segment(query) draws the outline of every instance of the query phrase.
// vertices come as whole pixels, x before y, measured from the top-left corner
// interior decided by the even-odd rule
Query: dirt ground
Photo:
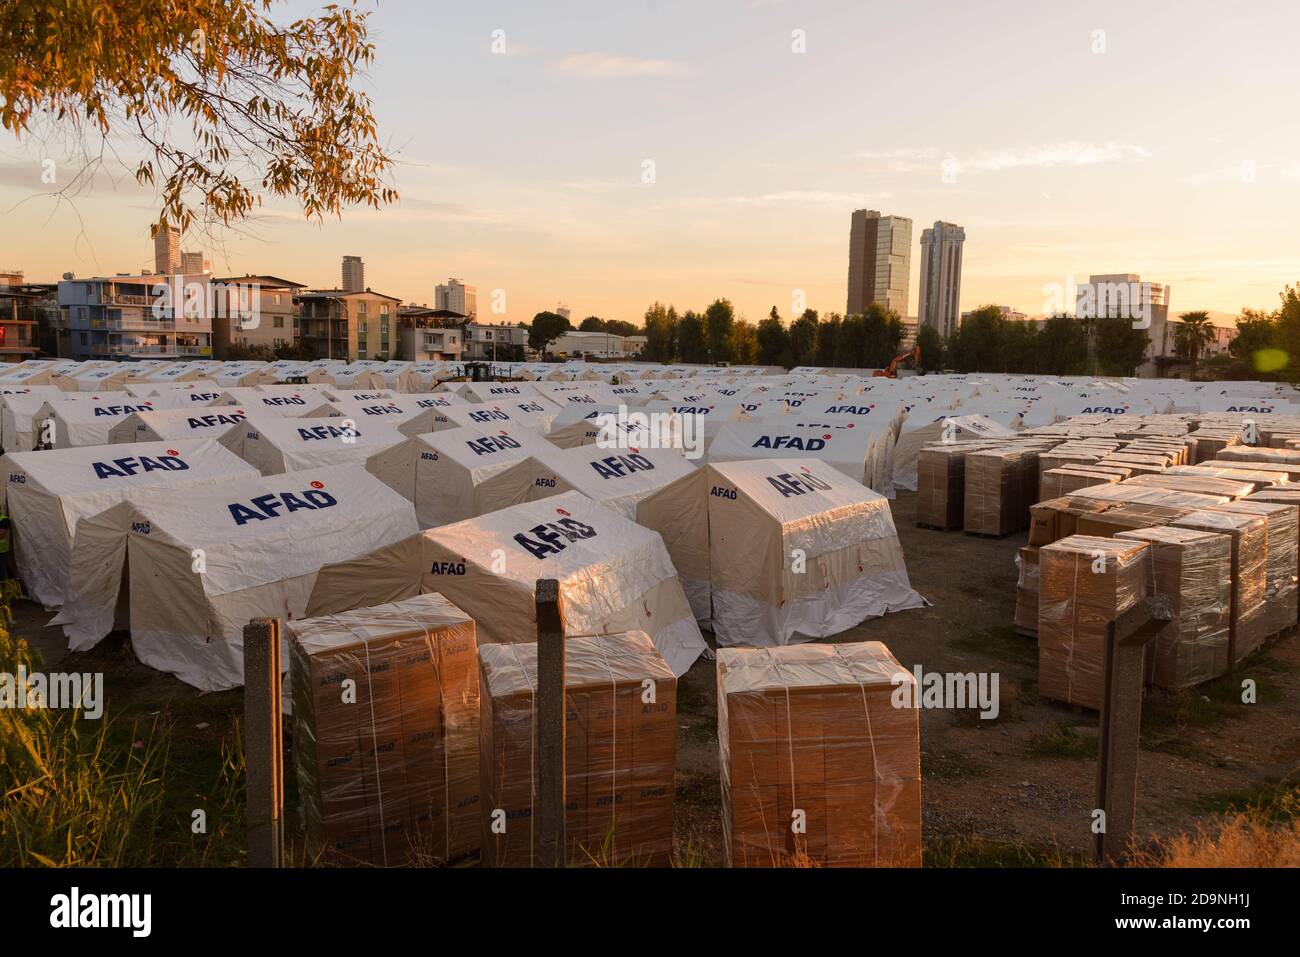
[[[919,664],[927,671],[1000,673],[1001,712],[995,720],[979,720],[973,712],[921,711],[921,730],[926,864],[1071,864],[1087,860],[1095,785],[1096,715],[1041,700],[1036,690],[1036,643],[1013,632],[1016,549],[1027,541],[1024,532],[996,540],[916,528],[914,496],[903,493],[891,504],[913,586],[931,606],[869,621],[836,637],[836,641],[882,640],[907,669]],[[1139,787],[1139,832],[1163,836],[1192,830],[1229,806],[1250,801],[1300,773],[1300,639],[1294,629],[1243,664],[1239,675],[1178,695],[1155,691],[1146,696]],[[90,652],[69,656],[58,630],[44,626],[51,616],[32,603],[18,603],[13,630],[38,648],[48,669],[105,671],[109,713],[117,721],[171,721],[178,745],[195,757],[217,752],[239,719],[240,692],[204,695],[135,661],[125,635],[115,635]],[[714,661],[702,659],[680,681],[675,850],[680,863],[714,865],[722,863]],[[1259,686],[1259,703],[1247,706],[1239,702],[1241,679],[1253,678]]]

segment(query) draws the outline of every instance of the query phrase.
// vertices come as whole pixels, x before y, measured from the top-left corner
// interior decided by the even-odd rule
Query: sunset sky
[[[743,316],[757,321],[774,305],[789,319],[793,291],[802,288],[812,309],[844,311],[850,212],[862,206],[914,219],[910,314],[916,315],[920,232],[938,218],[966,227],[962,309],[996,301],[1039,315],[1046,285],[1097,272],[1132,272],[1172,286],[1171,311],[1273,308],[1283,285],[1300,280],[1300,125],[1295,122],[1300,63],[1295,48],[1300,12],[1292,2],[1215,3],[1166,0],[1064,4],[1022,1],[910,3],[756,0],[452,3],[385,0],[368,4],[378,59],[365,81],[397,165],[398,206],[380,211],[349,211],[341,221],[308,224],[290,203],[273,201],[248,229],[205,246],[217,273],[267,272],[315,286],[337,286],[342,254],[363,256],[368,286],[408,301],[432,303],[434,285],[454,275],[478,286],[481,312],[493,289],[505,289],[510,322],[565,302],[577,319],[590,314],[636,321],[653,299],[700,310],[716,297],[729,297]],[[66,157],[55,145],[0,139],[0,268],[22,268],[33,281],[150,267],[156,200],[120,170],[69,203],[42,196],[41,159]],[[309,13],[315,4],[293,2],[277,6],[276,18]],[[495,30],[504,31],[505,54],[492,52]],[[654,163],[655,182],[641,182],[646,160]],[[792,50],[796,29],[806,38],[806,53]]]

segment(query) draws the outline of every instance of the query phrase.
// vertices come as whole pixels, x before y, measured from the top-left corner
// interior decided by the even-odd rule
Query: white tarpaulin
[[[322,568],[307,613],[314,616],[392,601],[427,592],[438,592],[475,619],[479,643],[536,642],[535,588],[538,578],[559,580],[567,636],[575,636],[638,630],[648,633],[676,675],[681,675],[707,649],[660,536],[577,493],[572,492],[423,532],[394,547],[379,550],[360,559]]]
[[[703,470],[697,488],[707,490],[713,630],[720,645],[772,645],[835,635],[871,617],[924,606],[925,600],[912,589],[888,501],[818,459],[797,459],[712,463]]]
[[[247,421],[245,411],[228,405],[213,408],[169,409],[134,413],[118,421],[109,431],[109,444],[209,438],[217,439],[233,427]]]
[[[229,481],[215,487],[158,490],[130,494],[114,507],[82,520],[76,530],[67,603],[53,623],[62,624],[72,651],[88,650],[113,630],[119,609],[125,610],[134,652],[142,662],[208,692],[242,685],[242,630],[255,617],[279,618],[282,623],[303,616],[321,565],[348,560],[405,539],[418,532],[412,505],[358,466],[341,466]]]
[[[311,468],[348,464],[363,464],[371,455],[404,441],[405,437],[391,423],[375,421],[359,422],[346,418],[276,418],[251,414],[241,429],[230,430],[222,436],[221,443],[253,465],[265,476]]]
[[[71,560],[70,548],[78,520],[118,504],[127,494],[141,489],[192,488],[256,476],[256,470],[209,438],[191,442],[137,443],[127,447],[103,446],[6,454],[0,461],[0,472],[6,479],[7,512],[12,518],[18,571],[30,594],[48,608],[62,604]]]
[[[49,385],[0,388],[0,449],[7,451],[31,451],[33,447],[33,423],[37,412],[48,402],[56,402],[71,394]]]
[[[241,407],[248,411],[265,412],[282,417],[307,417],[318,415],[321,409],[329,406],[329,400],[319,388],[308,385],[290,387],[276,386],[265,386],[256,388],[242,387],[231,388],[223,392],[217,403]]]
[[[578,491],[632,520],[636,519],[637,502],[663,486],[693,472],[696,468],[676,449],[600,449],[591,444],[565,449],[554,449],[531,455],[478,484],[475,490],[475,513],[479,515],[529,501],[533,501],[570,491]]]
[[[895,487],[913,491],[917,490],[917,456],[922,447],[933,442],[967,440],[972,438],[1013,437],[1017,432],[983,415],[938,415],[931,418],[918,412],[912,413],[904,424],[895,446],[893,458],[893,483]]]
[[[848,476],[885,494],[892,492],[892,479],[881,478],[887,463],[891,461],[894,436],[891,424],[885,424],[880,432],[854,423],[819,424],[807,421],[797,415],[773,417],[756,422],[731,423],[722,429],[709,445],[708,462],[721,462],[773,458],[816,458],[833,466]]]
[[[154,410],[153,399],[127,398],[102,398],[92,401],[49,401],[39,409],[33,419],[34,428],[38,432],[47,427],[51,429],[52,440],[50,444],[55,450],[109,444],[109,433],[111,428],[133,413]]]
[[[529,455],[540,455],[555,449],[544,438],[527,430],[488,430],[484,428],[457,428],[416,436],[370,457],[366,464],[368,470],[414,503],[421,529],[463,520],[475,514],[474,490],[479,483]]]

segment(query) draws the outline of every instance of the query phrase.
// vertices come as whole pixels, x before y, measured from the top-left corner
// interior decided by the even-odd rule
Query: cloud
[[[1062,143],[1000,150],[986,150],[966,157],[942,151],[934,147],[905,148],[883,151],[860,151],[851,157],[857,164],[864,164],[870,172],[933,172],[940,169],[951,170],[956,174],[969,173],[993,173],[1019,169],[1038,169],[1087,166],[1150,159],[1151,153],[1141,146],[1114,142],[1098,143],[1079,141],[1067,141]]]
[[[638,58],[600,52],[565,55],[551,62],[551,69],[562,74],[588,79],[601,79],[639,77],[665,77],[689,75],[692,71],[686,64],[676,61],[651,58]]]
[[[869,195],[828,191],[804,190],[786,190],[750,196],[741,195],[723,198],[723,202],[739,205],[754,206],[798,206],[804,208],[831,208],[856,207],[862,204],[892,198],[893,194],[888,191]]]
[[[1188,185],[1206,185],[1212,183],[1231,183],[1243,185],[1253,182],[1260,172],[1270,169],[1271,166],[1256,164],[1248,159],[1238,164],[1221,168],[1203,170],[1180,178],[1180,182]],[[1283,179],[1289,178],[1283,173]]]

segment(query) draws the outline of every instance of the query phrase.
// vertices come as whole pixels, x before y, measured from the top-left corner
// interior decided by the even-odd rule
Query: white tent
[[[411,505],[357,465],[227,481],[216,487],[160,490],[131,494],[112,508],[81,520],[76,529],[67,603],[53,623],[62,624],[72,651],[89,649],[115,628],[115,618],[125,612],[134,652],[141,661],[208,692],[242,685],[242,629],[253,617],[272,617],[285,621],[303,616],[321,565],[348,560],[405,539],[418,531]]]
[[[120,420],[109,430],[109,444],[210,438],[217,439],[233,427],[243,423],[248,419],[244,410],[226,406],[213,408],[167,409],[134,413]]]
[[[917,456],[922,447],[933,442],[965,440],[974,438],[1013,437],[1016,431],[983,415],[955,415],[943,414],[931,417],[913,413],[904,424],[895,446],[893,458],[893,483],[895,487],[915,491],[917,487]]]
[[[313,616],[391,601],[427,592],[438,592],[475,619],[480,644],[536,641],[535,586],[538,578],[559,580],[567,636],[639,630],[647,632],[676,675],[682,675],[706,648],[661,537],[574,491],[424,532],[400,544],[320,571],[307,613]]]
[[[853,627],[866,618],[924,606],[925,600],[911,588],[888,501],[818,459],[760,460],[709,464],[695,482],[698,496],[707,500],[713,630],[720,645],[770,645],[831,636]]]
[[[774,458],[816,458],[833,466],[850,477],[884,494],[892,493],[892,475],[887,470],[892,459],[894,436],[891,425],[886,424],[881,432],[853,423],[816,423],[807,421],[797,415],[764,419],[758,422],[728,423],[710,443],[708,457],[709,462],[720,462]]]
[[[91,447],[10,453],[0,459],[0,474],[6,475],[7,513],[12,518],[18,571],[30,594],[49,608],[63,603],[71,555],[72,538],[80,518],[100,512],[120,502],[127,494],[141,489],[190,488],[256,476],[256,470],[210,439],[191,442],[137,443],[129,447]]]
[[[282,386],[238,387],[225,390],[215,404],[233,405],[249,411],[267,412],[282,417],[313,417],[321,415],[320,410],[330,406],[328,398],[320,388],[310,385],[286,387]]]
[[[434,430],[468,427],[473,428],[508,428],[515,431],[526,430],[540,434],[545,432],[560,409],[538,398],[524,398],[478,403],[468,402],[439,409],[434,421]]]
[[[405,437],[389,422],[369,421],[362,423],[348,418],[279,418],[248,412],[249,418],[241,428],[231,429],[222,435],[220,443],[254,465],[264,476],[333,465],[361,464],[372,455],[404,441]]]
[[[563,449],[556,448],[531,455],[479,483],[474,492],[475,514],[481,514],[571,491],[577,491],[635,521],[637,503],[658,489],[695,471],[695,466],[676,449],[600,449],[591,444]]]
[[[133,413],[154,410],[153,400],[128,398],[99,398],[93,401],[48,401],[38,410],[33,419],[34,429],[39,432],[49,423],[52,428],[51,447],[61,449],[109,444],[109,429]]]
[[[414,503],[421,528],[427,528],[463,520],[475,514],[474,492],[477,485],[506,467],[530,455],[540,455],[555,449],[544,438],[526,430],[500,430],[494,433],[482,428],[456,428],[412,437],[401,443],[370,456],[366,468]]]
[[[69,394],[51,385],[34,385],[28,386],[0,388],[0,449],[7,451],[30,451],[33,447],[33,423],[37,412],[48,402],[60,401]]]

